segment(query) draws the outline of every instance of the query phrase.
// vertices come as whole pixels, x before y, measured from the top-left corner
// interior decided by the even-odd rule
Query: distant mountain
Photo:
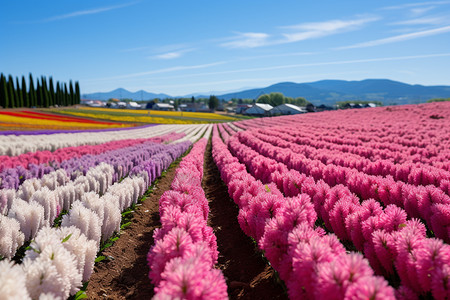
[[[422,103],[433,98],[450,98],[450,86],[434,86],[412,85],[400,82],[384,79],[367,79],[360,81],[325,80],[307,83],[281,82],[267,87],[250,89],[218,95],[216,95],[219,99],[228,100],[233,98],[250,99],[257,99],[260,95],[278,91],[288,97],[304,97],[315,105],[322,104],[332,105],[339,101],[355,100],[374,101],[382,101],[385,105],[394,104],[405,104]],[[124,89],[118,89],[108,93],[98,93],[82,95],[82,98],[91,99],[106,100],[110,98],[128,98],[136,100],[147,100],[155,98],[174,98],[168,95],[148,93],[144,91],[140,91],[132,93]],[[188,97],[201,95],[203,93],[194,93],[183,97]]]
[[[387,105],[390,104],[403,104],[422,103],[433,98],[446,98],[450,97],[450,86],[433,86],[411,85],[400,82],[384,79],[368,79],[360,81],[326,80],[308,83],[302,83],[284,82],[275,84],[264,88],[254,89],[218,96],[219,98],[227,100],[234,98],[248,98],[255,99],[262,94],[274,92],[280,92],[289,97],[303,97],[314,104],[326,104],[330,105],[334,104],[338,101],[357,100],[372,101],[380,101]]]
[[[101,100],[105,101],[112,98],[121,99],[132,99],[137,101],[144,100],[148,100],[156,98],[164,99],[165,98],[169,98],[172,97],[166,94],[159,93],[161,94],[150,93],[142,90],[135,92],[131,92],[127,90],[122,88],[117,89],[109,92],[103,92],[87,94],[82,94],[81,97],[82,99]]]

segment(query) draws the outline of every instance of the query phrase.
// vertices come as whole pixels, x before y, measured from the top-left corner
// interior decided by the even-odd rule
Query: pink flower
[[[395,252],[396,254],[395,247],[395,242],[392,236],[387,232],[383,230],[378,230],[372,233],[372,241],[368,243],[373,245],[373,249],[377,259],[383,268],[383,275],[389,275],[394,273],[393,264],[394,258]],[[368,260],[372,263],[372,262],[371,259]]]
[[[395,266],[401,280],[402,284],[407,286],[415,291],[419,292],[421,290],[417,272],[417,256],[416,254],[417,250],[424,246],[425,238],[412,234],[414,233],[410,230],[404,229],[396,235],[396,249],[398,254],[395,259]]]
[[[346,292],[345,297],[346,300],[363,300],[367,299],[376,300],[386,300],[390,299],[394,300],[396,299],[394,289],[388,285],[386,281],[380,277],[368,276],[361,278],[357,281],[349,286]]]
[[[448,243],[450,242],[449,226],[450,226],[450,204],[433,204],[431,207],[431,228],[435,234],[435,236],[443,240]]]
[[[346,218],[345,222],[347,231],[352,241],[356,248],[361,251],[363,249],[363,245],[366,240],[363,235],[362,226],[363,222],[367,220],[370,216],[376,216],[382,213],[383,211],[379,203],[372,199],[367,200],[363,201],[359,209],[358,208]]]
[[[334,233],[342,240],[350,240],[350,236],[347,231],[345,226],[347,217],[359,208],[359,201],[354,197],[346,197],[341,199],[335,204],[333,208],[329,214],[329,219]]]
[[[431,286],[432,296],[436,299],[449,299],[450,297],[450,266],[448,265],[444,265],[434,271],[432,275],[431,282]]]
[[[424,243],[423,247],[419,248],[416,253],[417,257],[417,271],[420,282],[423,290],[427,292],[431,290],[431,281],[433,277],[436,273],[436,270],[440,268],[445,265],[450,265],[450,246],[437,239],[426,239]]]
[[[157,286],[161,279],[161,273],[163,272],[167,262],[176,257],[181,257],[192,251],[193,247],[192,237],[183,229],[179,228],[174,228],[164,236],[163,240],[157,240],[155,244],[151,248],[147,256],[148,264],[150,268],[149,277],[154,285]]]
[[[349,255],[342,255],[330,263],[323,263],[318,266],[318,277],[315,294],[315,299],[343,299],[349,286],[365,276],[372,276],[373,273],[367,261],[362,258],[362,255],[352,253]]]
[[[395,205],[388,205],[384,210],[384,214],[380,215],[381,217],[380,222],[382,222],[382,228],[388,232],[396,231],[400,229],[401,227],[405,225],[407,216],[405,211]]]
[[[334,260],[336,257],[329,246],[323,242],[321,238],[317,236],[313,236],[309,241],[301,242],[296,245],[292,258],[292,274],[286,283],[288,288],[289,295],[291,299],[312,299],[314,296],[314,292],[316,288],[318,263],[328,263]]]
[[[220,270],[212,269],[208,264],[194,256],[186,258],[178,257],[171,260],[167,265],[162,277],[161,285],[155,289],[156,291],[155,299],[228,299],[227,288],[224,277]]]

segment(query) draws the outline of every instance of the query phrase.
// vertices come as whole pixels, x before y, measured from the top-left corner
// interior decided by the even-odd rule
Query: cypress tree
[[[81,99],[80,92],[79,82],[77,80],[75,83],[75,90],[76,100],[76,104],[80,104]]]
[[[41,86],[43,97],[43,101],[42,106],[48,108],[49,106],[49,101],[50,103],[49,97],[49,93],[47,85],[47,81],[45,77],[43,76],[41,76]]]
[[[70,103],[70,99],[67,87],[67,85],[68,84],[64,83],[64,100],[66,104],[66,106],[70,106],[71,105]]]
[[[34,83],[33,78],[31,72],[29,75],[29,91],[30,107],[36,107],[37,105],[36,95],[36,91],[34,87]]]
[[[7,108],[9,105],[9,101],[7,84],[5,76],[1,72],[0,81],[0,106],[4,108]]]
[[[56,85],[55,104],[57,104],[59,106],[63,106],[62,102],[61,101],[60,88],[60,84],[57,80]]]
[[[15,90],[14,85],[14,81],[12,75],[9,75],[8,78],[8,84],[7,82],[8,88],[9,106],[11,108],[15,108],[16,106]]]
[[[30,105],[29,96],[27,91],[25,78],[22,74],[22,86],[21,90],[22,94],[23,104],[24,107],[28,107],[29,109]]]
[[[56,102],[56,97],[54,87],[53,80],[51,76],[49,78],[49,86],[50,104],[51,106],[55,106]]]
[[[20,78],[16,77],[16,91],[15,93],[18,104],[16,105],[19,107],[24,107],[23,99],[22,90],[19,83],[19,79]]]
[[[69,91],[70,103],[71,105],[75,105],[75,97],[73,85],[72,80],[70,80],[69,83]]]
[[[37,82],[36,95],[37,93],[36,102],[36,106],[38,107],[42,107],[43,99],[42,87],[41,86],[39,80]]]

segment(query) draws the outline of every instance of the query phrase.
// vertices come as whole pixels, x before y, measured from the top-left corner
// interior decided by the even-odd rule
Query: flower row
[[[317,148],[307,145],[299,144],[289,141],[290,136],[287,134],[280,134],[273,130],[268,131],[260,130],[257,132],[251,130],[251,134],[260,140],[281,148],[289,149],[293,152],[304,155],[304,157],[314,160],[318,160],[326,164],[332,164],[344,167],[352,168],[370,175],[381,176],[392,176],[394,180],[398,180],[415,185],[427,185],[431,184],[439,187],[442,181],[450,181],[450,172],[436,167],[418,163],[395,163],[389,160],[368,158],[338,150],[331,150],[327,148]]]
[[[126,139],[144,139],[166,134],[171,132],[180,133],[201,128],[205,125],[158,125],[150,128],[146,127],[142,127],[126,130],[110,131],[69,133],[48,134],[36,135],[0,135],[0,155],[15,156],[29,152],[33,152],[47,150],[53,152],[60,148],[88,145],[94,145]]]
[[[159,202],[159,208],[162,227],[154,232],[155,243],[149,251],[147,258],[150,269],[149,277],[154,285],[157,299],[227,299],[227,288],[224,277],[220,270],[214,269],[214,265],[217,261],[218,255],[216,238],[211,227],[207,226],[207,222],[209,210],[208,201],[201,186],[203,174],[203,165],[205,149],[208,139],[202,137],[193,147],[191,151],[181,162],[176,172],[175,177],[171,185],[171,190],[164,193]]]

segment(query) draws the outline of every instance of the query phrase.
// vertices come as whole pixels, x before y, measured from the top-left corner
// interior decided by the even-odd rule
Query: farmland
[[[140,299],[144,298],[231,299],[447,299],[450,293],[450,104],[437,103],[322,112],[288,116],[239,120],[230,116],[194,113],[92,109],[60,109],[52,111],[0,111],[0,160],[0,297],[27,299],[79,296],[86,294],[89,298]]]

